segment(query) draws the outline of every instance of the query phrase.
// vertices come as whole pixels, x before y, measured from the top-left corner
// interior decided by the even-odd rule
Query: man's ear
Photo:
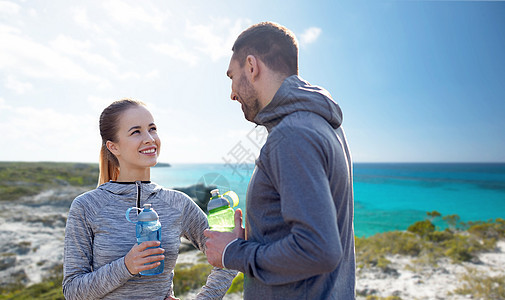
[[[260,72],[259,68],[259,64],[257,59],[256,57],[252,55],[248,55],[246,58],[246,66],[245,64],[246,69],[246,73],[250,76],[251,82],[253,82],[257,80]]]
[[[107,149],[113,154],[116,156],[120,155],[120,152],[118,147],[115,143],[111,141],[107,141],[106,144]]]

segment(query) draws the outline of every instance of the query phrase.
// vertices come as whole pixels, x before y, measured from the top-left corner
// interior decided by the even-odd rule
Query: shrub
[[[241,272],[239,272],[237,276],[234,279],[228,291],[227,290],[227,294],[237,293],[239,292],[243,292],[244,276],[245,275]]]
[[[419,221],[408,227],[407,231],[414,233],[422,237],[424,237],[431,233],[435,231],[435,226],[432,222],[428,220],[423,220],[425,221]]]
[[[175,273],[173,281],[174,287],[174,292],[175,296],[187,293],[188,291],[202,287],[206,282],[206,280],[211,271],[213,267],[209,264],[198,264],[191,266],[186,265],[188,264],[177,264],[174,273]]]
[[[505,299],[505,275],[497,276],[488,276],[478,272],[473,269],[469,269],[467,273],[461,276],[460,282],[462,282],[461,286],[457,288],[454,292],[458,294],[470,296],[475,299]]]

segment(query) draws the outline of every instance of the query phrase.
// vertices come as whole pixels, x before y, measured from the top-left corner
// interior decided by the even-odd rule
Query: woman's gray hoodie
[[[73,202],[70,209],[67,222],[65,236],[63,292],[66,299],[162,299],[173,294],[172,281],[181,238],[182,235],[194,244],[201,251],[205,252],[205,238],[202,232],[208,227],[206,215],[188,196],[181,192],[165,189],[153,183],[140,181],[133,183],[120,183],[110,182],[101,185],[96,189],[78,196]],[[140,198],[140,207],[149,202],[158,214],[162,228],[161,247],[165,249],[165,267],[163,274],[152,276],[131,275],[125,265],[124,257],[136,242],[135,225],[126,220],[125,213],[128,208],[136,206],[136,200]],[[222,299],[237,272],[214,268],[209,276],[206,284],[198,295],[198,299]],[[131,218],[135,218],[132,210]]]
[[[225,268],[235,269],[245,273],[244,299],[355,299],[355,253],[354,244],[352,163],[350,153],[342,126],[342,112],[326,90],[309,84],[296,75],[285,80],[270,103],[257,114],[255,122],[266,127],[269,133],[268,138],[256,162],[256,167],[248,187],[246,206],[246,240],[238,240],[230,244],[223,255]]]

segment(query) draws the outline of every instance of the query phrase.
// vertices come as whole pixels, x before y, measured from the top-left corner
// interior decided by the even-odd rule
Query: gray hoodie
[[[224,255],[224,264],[226,268],[239,270],[245,274],[244,299],[355,299],[355,251],[354,246],[352,160],[342,126],[342,112],[326,90],[309,84],[297,76],[291,76],[284,81],[272,100],[255,118],[255,122],[266,127],[269,133],[268,138],[256,162],[256,167],[248,187],[246,206],[246,240],[239,239],[228,246]]]
[[[66,299],[162,299],[173,294],[172,282],[181,236],[185,237],[199,249],[205,251],[205,238],[202,232],[208,227],[207,218],[200,208],[184,193],[172,190],[164,189],[151,182],[119,183],[110,182],[101,185],[96,189],[78,196],[71,205],[66,226],[65,238],[63,292]],[[151,276],[131,275],[125,265],[124,257],[136,242],[135,225],[126,220],[125,213],[128,208],[136,206],[136,200],[140,200],[140,207],[149,202],[159,215],[161,226],[161,247],[165,249],[165,265],[163,274]],[[207,280],[207,284],[201,290],[198,299],[222,299],[237,272],[214,268]],[[135,219],[133,210],[130,218]]]

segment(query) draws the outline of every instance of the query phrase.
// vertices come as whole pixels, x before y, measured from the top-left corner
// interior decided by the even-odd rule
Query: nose
[[[232,91],[230,96],[231,100],[238,101],[238,97],[236,93]]]
[[[151,134],[147,133],[146,137],[144,142],[146,143],[144,144],[154,143],[155,141],[154,137]]]

